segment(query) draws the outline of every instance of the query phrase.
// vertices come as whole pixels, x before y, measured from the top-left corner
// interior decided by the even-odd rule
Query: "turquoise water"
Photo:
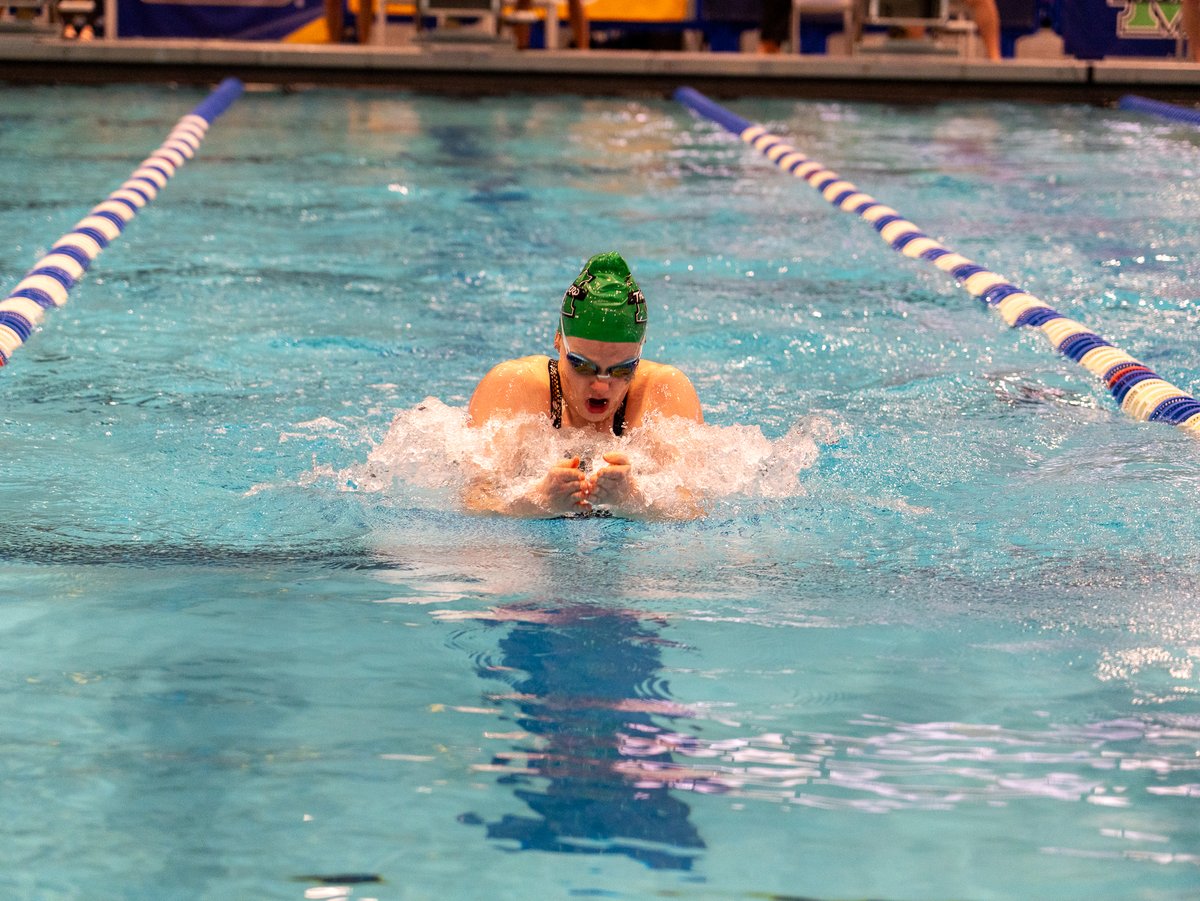
[[[5,477],[0,485],[0,773],[4,786],[3,895],[24,898],[518,899],[567,898],[1191,899],[1200,893],[1200,447],[1185,432],[1127,419],[1086,371],[1056,356],[1037,333],[1011,331],[936,268],[892,253],[865,224],[671,102],[558,98],[465,101],[326,90],[248,93],[216,123],[199,151],[0,373]],[[744,100],[730,107],[781,134],[945,242],[1091,327],[1193,395],[1200,389],[1196,240],[1200,144],[1193,129],[1105,109],[957,102],[916,107]],[[612,247],[629,257],[653,311],[648,355],[684,368],[699,389],[709,427],[670,430],[682,466],[711,497],[708,517],[680,524],[600,519],[529,522],[466,515],[457,503],[464,459],[481,452],[460,421],[473,385],[495,361],[549,348],[556,301],[586,255]],[[0,273],[8,286],[128,174],[205,95],[167,88],[6,89],[0,121]]]

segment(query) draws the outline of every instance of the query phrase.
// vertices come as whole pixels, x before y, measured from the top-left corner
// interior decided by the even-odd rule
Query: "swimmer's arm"
[[[675,490],[675,496],[669,504],[644,501],[640,508],[635,514],[637,518],[654,520],[687,521],[698,519],[706,515],[701,496],[684,485],[678,485]]]
[[[642,407],[642,415],[650,414],[663,418],[679,417],[698,423],[703,423],[703,412],[697,392],[688,377],[680,370],[672,366],[659,364],[655,367],[645,391]],[[670,501],[649,502],[637,488],[634,480],[634,505],[626,512],[640,518],[682,520],[696,519],[705,515],[702,496],[684,484],[679,485]]]
[[[702,496],[683,485],[679,485],[676,490],[676,501],[669,511],[662,514],[662,518],[680,521],[700,519],[705,516],[707,512],[702,503]]]
[[[477,513],[493,513],[524,518],[543,518],[551,515],[527,497],[509,499],[502,496],[501,486],[492,479],[480,477],[468,484],[463,495],[463,504],[467,510]]]
[[[505,420],[521,416],[546,414],[549,400],[549,381],[545,356],[531,356],[498,364],[480,381],[468,405],[468,425],[479,427],[492,420]],[[526,518],[543,518],[561,515],[570,505],[558,497],[552,484],[562,479],[555,474],[567,460],[551,469],[545,478],[521,495],[513,497],[496,473],[481,472],[469,481],[463,496],[464,507],[475,512],[494,513]],[[567,475],[566,480],[578,480],[578,476]],[[578,472],[578,463],[573,467],[565,467]]]
[[[602,455],[606,464],[590,480],[589,499],[592,503],[606,505],[616,514],[637,519],[662,520],[690,520],[702,517],[705,513],[700,496],[683,485],[676,486],[673,499],[654,502],[644,494],[634,473],[628,456],[620,452],[610,452]]]
[[[557,462],[538,483],[525,492],[514,497],[506,497],[501,482],[493,475],[481,474],[469,483],[464,493],[464,507],[475,512],[489,512],[524,518],[549,518],[577,512],[590,506],[587,495],[589,483],[580,466],[580,457],[574,457]]]
[[[613,503],[608,507],[615,515],[631,519],[653,521],[689,521],[704,517],[706,513],[701,496],[682,485],[676,488],[674,498],[667,502],[652,502],[645,497],[634,480],[629,495],[622,501]]]

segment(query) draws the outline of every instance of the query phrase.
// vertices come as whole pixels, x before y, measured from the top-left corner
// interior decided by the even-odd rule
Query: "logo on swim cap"
[[[560,328],[569,337],[617,343],[641,343],[644,339],[647,320],[646,301],[623,258],[617,252],[607,252],[592,257],[565,293],[561,309]]]

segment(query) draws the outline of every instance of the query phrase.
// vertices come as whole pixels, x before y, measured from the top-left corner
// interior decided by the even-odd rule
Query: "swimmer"
[[[557,359],[538,354],[498,364],[480,381],[468,405],[468,424],[477,427],[492,420],[528,416],[545,417],[556,430],[591,438],[622,435],[643,425],[651,417],[681,417],[701,424],[703,416],[698,396],[689,379],[675,367],[641,359],[647,321],[647,303],[623,258],[613,251],[592,257],[564,295],[554,342]],[[533,518],[588,513],[598,506],[620,516],[696,516],[701,511],[683,486],[668,510],[649,502],[639,488],[638,477],[627,454],[615,450],[603,453],[603,465],[589,467],[576,455],[564,456],[531,489],[514,498],[506,497],[503,473],[477,480],[467,492],[466,503],[472,509]]]

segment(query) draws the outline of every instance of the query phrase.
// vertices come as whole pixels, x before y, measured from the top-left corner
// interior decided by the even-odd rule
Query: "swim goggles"
[[[640,361],[640,356],[614,364],[602,372],[600,365],[585,357],[570,350],[565,333],[561,333],[561,337],[566,359],[576,373],[587,378],[631,380]]]

